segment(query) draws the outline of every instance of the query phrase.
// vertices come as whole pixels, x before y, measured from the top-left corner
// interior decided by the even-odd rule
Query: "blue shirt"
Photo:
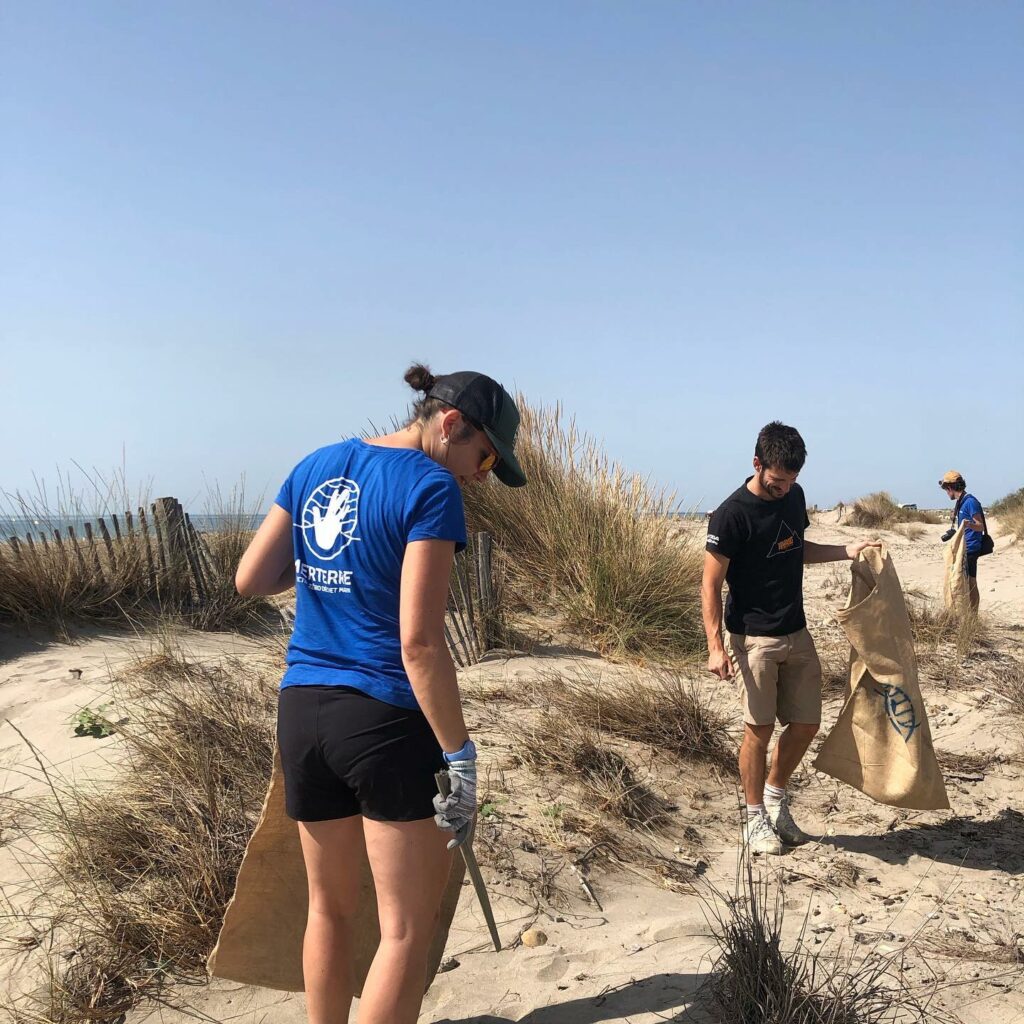
[[[282,685],[345,685],[391,704],[414,709],[418,706],[402,662],[399,623],[400,581],[405,548],[410,541],[432,539],[455,541],[457,551],[465,548],[466,532],[462,495],[454,475],[418,450],[376,447],[356,438],[316,450],[296,466],[277,495],[276,503],[292,516],[296,582],[296,614]]]
[[[957,525],[966,520],[968,521],[976,517],[980,517],[982,512],[982,506],[973,495],[966,494],[960,504],[957,516]],[[965,547],[968,553],[974,553],[980,550],[983,536],[982,532],[967,527],[965,531]]]

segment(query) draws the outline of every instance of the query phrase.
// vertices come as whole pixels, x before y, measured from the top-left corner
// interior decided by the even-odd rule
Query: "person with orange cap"
[[[983,539],[988,532],[983,509],[977,498],[967,492],[965,480],[959,471],[951,470],[944,474],[938,483],[949,499],[955,502],[950,529],[943,537],[944,541],[951,538],[961,523],[966,523],[965,536],[966,562],[965,567],[968,578],[970,605],[976,613],[980,603],[980,595],[977,582],[977,564],[983,548]]]

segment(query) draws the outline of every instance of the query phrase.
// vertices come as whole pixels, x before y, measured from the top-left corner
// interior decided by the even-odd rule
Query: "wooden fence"
[[[16,559],[44,557],[65,563],[67,573],[83,586],[107,582],[113,589],[128,582],[147,593],[162,607],[201,609],[210,598],[216,571],[209,544],[193,525],[178,499],[164,496],[137,510],[100,516],[81,524],[81,537],[72,524],[60,529],[40,529],[7,539]],[[466,549],[455,557],[445,620],[445,635],[454,661],[460,668],[475,664],[497,643],[499,619],[493,568],[493,540],[488,533],[471,534]],[[233,572],[233,566],[219,570]]]
[[[465,667],[479,662],[487,651],[496,646],[498,627],[498,605],[493,572],[493,539],[488,533],[477,533],[470,536],[466,549],[456,556],[450,585],[445,627],[447,641],[454,660],[459,667]]]
[[[208,597],[213,568],[210,550],[178,500],[171,496],[155,499],[148,507],[139,506],[135,512],[111,513],[80,524],[81,537],[74,525],[67,525],[63,531],[55,528],[28,530],[21,536],[10,536],[7,541],[16,559],[33,559],[41,557],[65,563],[70,576],[80,585],[136,586],[147,589],[162,603],[169,599],[201,606]]]

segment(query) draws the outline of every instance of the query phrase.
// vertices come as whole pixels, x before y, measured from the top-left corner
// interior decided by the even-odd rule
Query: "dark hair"
[[[799,472],[803,467],[807,454],[804,442],[797,430],[778,421],[772,421],[762,428],[758,435],[755,447],[755,454],[764,468],[782,469],[788,472]]]
[[[408,424],[428,422],[438,411],[446,411],[454,407],[438,399],[429,397],[429,393],[437,383],[438,379],[425,364],[413,363],[404,374],[404,379],[414,391],[420,392],[423,396],[413,403],[411,417]],[[474,430],[482,430],[481,425],[472,420],[460,411],[463,421],[453,439],[457,444],[468,440]]]

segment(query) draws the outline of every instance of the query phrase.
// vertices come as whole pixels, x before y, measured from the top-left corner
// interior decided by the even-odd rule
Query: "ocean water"
[[[36,539],[41,532],[50,540],[55,530],[67,537],[68,526],[72,527],[79,538],[85,535],[84,527],[87,522],[92,524],[94,532],[98,532],[98,521],[102,514],[65,516],[59,515],[33,517],[0,515],[0,541],[11,537],[24,538],[30,534]],[[226,515],[204,514],[190,514],[191,523],[198,532],[216,532],[231,526],[240,526],[246,529],[256,529],[263,517],[263,511]],[[111,515],[105,512],[102,516],[111,535],[115,533]],[[123,513],[118,513],[118,520],[123,534],[127,532],[127,525]],[[133,511],[133,524],[138,529],[138,513]],[[151,511],[146,509],[147,522],[152,519]]]
[[[11,537],[24,538],[30,534],[35,538],[43,532],[49,540],[56,529],[66,538],[68,526],[73,527],[77,537],[85,537],[84,527],[86,522],[91,523],[94,531],[98,533],[98,520],[103,516],[110,534],[114,535],[113,521],[109,513],[97,513],[92,515],[15,516],[0,514],[0,541]],[[189,514],[193,527],[200,532],[216,532],[230,526],[239,526],[244,529],[255,530],[263,519],[263,510],[228,515],[208,514]],[[705,520],[705,513],[687,510],[669,513],[670,518]],[[126,533],[126,523],[123,513],[117,513],[122,533]],[[137,527],[138,521],[137,512],[133,511],[133,521]],[[151,510],[146,508],[147,521],[152,519]]]

